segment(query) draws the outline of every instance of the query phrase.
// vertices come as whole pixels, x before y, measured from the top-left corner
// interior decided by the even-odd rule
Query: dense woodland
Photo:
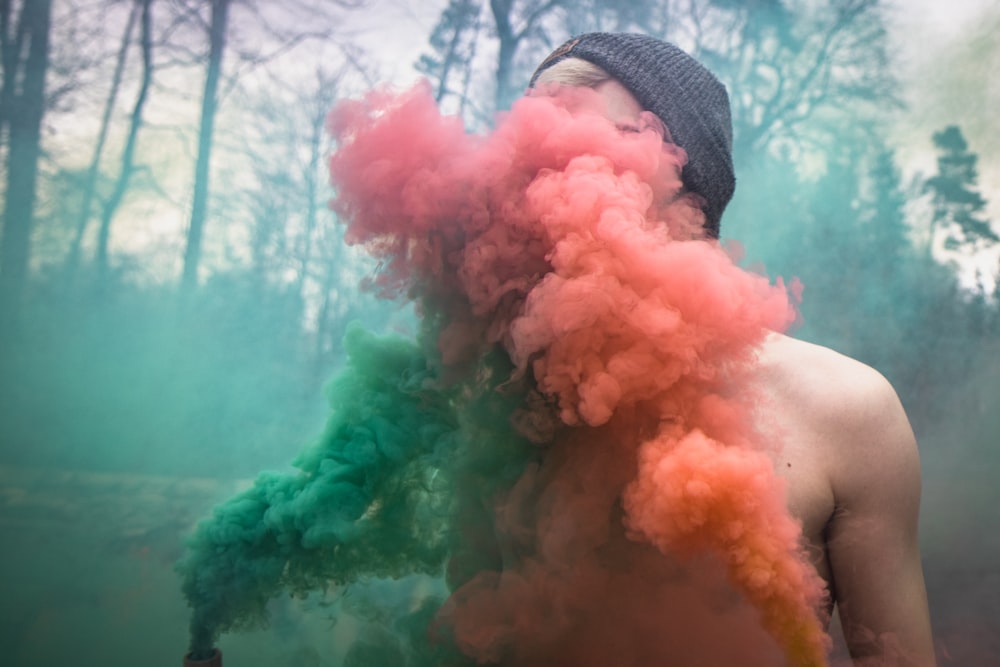
[[[3,461],[22,465],[248,475],[264,464],[280,465],[323,421],[322,385],[340,362],[340,336],[351,319],[379,329],[412,330],[406,304],[381,302],[357,286],[372,268],[343,242],[331,211],[323,157],[334,148],[324,130],[324,117],[337,99],[358,94],[380,81],[379,55],[361,47],[351,19],[371,9],[363,0],[33,0],[0,2],[2,214],[0,257],[0,417]],[[448,0],[415,65],[447,112],[461,114],[471,131],[483,131],[520,94],[534,64],[572,33],[594,29],[643,31],[674,40],[716,71],[732,92],[739,187],[723,223],[723,236],[743,244],[747,266],[804,284],[800,335],[875,365],[895,383],[926,446],[938,447],[941,432],[959,424],[984,442],[995,436],[998,310],[991,272],[981,273],[978,286],[960,278],[959,266],[998,242],[978,180],[976,151],[957,124],[943,126],[925,141],[937,153],[937,170],[904,182],[886,131],[904,105],[887,46],[884,9],[878,0],[817,1],[645,0],[623,3],[595,0]]]

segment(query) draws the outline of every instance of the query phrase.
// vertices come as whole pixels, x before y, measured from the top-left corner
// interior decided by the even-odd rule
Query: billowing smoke
[[[667,664],[772,664],[783,655],[791,665],[824,665],[829,643],[817,614],[826,593],[799,543],[800,527],[786,509],[783,486],[773,471],[772,448],[752,426],[755,397],[742,381],[769,331],[783,331],[796,316],[785,287],[739,268],[721,245],[696,239],[702,218],[694,195],[684,193],[679,177],[686,155],[652,131],[622,132],[604,117],[597,94],[577,89],[521,99],[488,136],[468,135],[458,118],[442,117],[425,86],[399,95],[380,90],[334,109],[329,125],[341,146],[329,165],[348,242],[362,245],[382,262],[372,284],[382,295],[415,299],[424,326],[417,342],[381,339],[354,329],[345,342],[351,365],[331,388],[332,417],[322,438],[299,457],[297,474],[266,474],[199,527],[180,566],[193,612],[193,651],[207,651],[218,634],[263,620],[267,600],[286,589],[301,594],[370,577],[397,578],[416,572],[442,576],[448,589],[406,607],[386,626],[395,636],[390,649],[397,664],[626,665]],[[360,647],[347,662],[369,665]]]

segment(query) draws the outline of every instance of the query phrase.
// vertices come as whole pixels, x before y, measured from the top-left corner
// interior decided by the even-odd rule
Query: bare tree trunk
[[[104,283],[107,275],[108,265],[108,247],[112,220],[126,192],[134,167],[134,155],[139,131],[143,124],[143,111],[152,79],[153,71],[152,47],[151,10],[153,0],[137,0],[141,5],[142,10],[141,23],[141,47],[143,59],[143,72],[140,88],[131,115],[129,132],[122,156],[120,172],[113,191],[103,209],[95,257],[100,284]]]
[[[20,91],[13,94],[6,119],[9,131],[6,195],[3,211],[3,235],[0,244],[0,311],[5,312],[7,317],[15,318],[27,279],[30,251],[30,232],[34,211],[42,119],[45,112],[44,96],[49,57],[49,36],[51,21],[51,0],[32,0],[25,3],[21,11],[19,33],[22,29],[29,50],[23,63],[16,63],[14,70],[4,70],[5,88],[9,77],[20,75],[21,83]]]
[[[458,0],[451,3],[445,13],[446,18],[451,13],[452,24],[442,24],[451,30],[451,35],[441,56],[441,62],[435,99],[439,104],[449,92],[456,92],[449,89],[448,82],[454,67],[464,67],[467,73],[471,68],[469,55],[459,53],[463,40],[468,38],[466,31],[471,27],[473,31],[473,36],[470,42],[474,54],[475,36],[478,30],[480,7],[477,0]],[[467,92],[463,89],[459,95],[460,101],[464,105]]]
[[[345,249],[344,244],[338,239],[331,244],[332,251],[324,257],[324,269],[321,287],[321,292],[323,299],[317,318],[313,368],[318,370],[326,368],[330,357],[329,353],[328,344],[335,336],[334,313],[335,302],[343,298],[342,290],[333,291],[339,280]]]
[[[565,4],[565,0],[538,0],[532,3],[522,3],[520,17],[515,18],[514,5],[516,0],[489,0],[499,42],[496,76],[495,106],[494,111],[507,108],[521,93],[513,86],[515,73],[515,57],[523,42],[531,40],[533,34],[543,20],[554,11]],[[521,27],[514,27],[515,20],[519,23]]]
[[[317,70],[317,89],[312,96],[312,110],[310,118],[309,152],[310,157],[304,176],[306,191],[306,212],[304,236],[304,242],[302,247],[296,288],[300,298],[304,298],[304,288],[313,251],[313,239],[320,212],[318,199],[322,176],[324,172],[321,168],[323,160],[325,131],[327,114],[336,99],[341,73],[332,75],[322,70]]]
[[[25,29],[25,22],[22,15],[22,20],[18,22],[16,32],[12,33],[11,26],[13,19],[13,8],[11,0],[0,0],[0,64],[3,74],[3,81],[0,87],[0,143],[2,143],[7,130],[8,121],[14,101],[14,97],[20,64],[20,60]]]
[[[324,135],[325,121],[325,113],[321,112],[313,116],[309,145],[310,151],[310,158],[305,176],[306,194],[307,198],[306,205],[305,228],[303,234],[303,245],[301,251],[296,290],[301,302],[304,301],[304,290],[312,247],[312,239],[318,216],[317,196],[318,190],[318,176],[322,159],[322,140]]]
[[[226,38],[228,14],[230,0],[211,0],[210,51],[203,94],[192,206],[181,283],[182,292],[191,293],[196,288],[198,269],[201,257],[202,243],[209,193],[209,169],[217,102],[217,93]]]
[[[511,80],[513,61],[518,45],[518,38],[515,34],[511,22],[511,15],[513,0],[489,0],[499,41],[499,49],[496,73],[496,85],[494,103],[494,110],[505,108],[510,99]]]
[[[82,241],[88,225],[99,172],[99,166],[124,72],[133,31],[142,4],[141,0],[134,1],[122,38],[113,75],[111,88],[109,92],[92,158],[87,173],[83,189],[83,200],[81,204],[74,237],[66,264],[66,276],[67,284],[72,284],[78,267],[81,251]]]

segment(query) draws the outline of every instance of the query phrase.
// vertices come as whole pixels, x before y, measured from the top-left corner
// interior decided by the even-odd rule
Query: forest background
[[[674,40],[714,70],[732,91],[738,189],[723,221],[723,237],[743,245],[746,266],[804,284],[798,335],[872,364],[896,386],[920,441],[925,473],[922,540],[940,653],[962,665],[1000,657],[1000,570],[1000,537],[982,528],[997,524],[1000,420],[1000,290],[997,286],[1000,145],[993,127],[1000,98],[1000,9],[987,2],[949,3],[962,19],[933,27],[945,14],[913,19],[914,4],[873,0],[443,0],[433,3],[368,0],[0,0],[0,202],[0,529],[23,546],[2,557],[11,595],[0,610],[0,633],[20,664],[33,664],[38,638],[77,623],[89,604],[105,611],[134,589],[110,584],[98,558],[66,573],[90,582],[79,611],[67,615],[62,578],[10,575],[38,558],[39,539],[53,563],[85,542],[110,546],[103,558],[121,562],[156,561],[156,585],[165,587],[181,536],[210,503],[264,468],[286,468],[296,452],[319,432],[328,410],[321,388],[342,363],[341,335],[354,319],[375,330],[413,333],[414,319],[406,304],[380,301],[357,287],[374,267],[344,242],[331,210],[324,159],[334,148],[324,131],[324,116],[335,103],[388,80],[400,88],[425,77],[445,112],[460,114],[471,131],[484,131],[521,94],[533,66],[571,34],[594,29],[640,31]],[[159,520],[123,519],[107,506],[125,478],[137,489],[158,489]],[[195,507],[168,505],[163,488],[185,488]],[[83,512],[88,532],[59,538]],[[909,43],[930,34],[925,53]],[[207,480],[196,488],[168,480]]]

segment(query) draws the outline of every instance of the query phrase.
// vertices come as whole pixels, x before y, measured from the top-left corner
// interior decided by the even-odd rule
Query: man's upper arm
[[[837,506],[826,535],[835,595],[846,642],[857,665],[924,666],[935,664],[927,601],[917,536],[920,490],[920,465],[913,433],[895,392],[881,376],[867,368],[854,379],[844,416],[837,419],[842,453],[838,453],[832,481]]]

